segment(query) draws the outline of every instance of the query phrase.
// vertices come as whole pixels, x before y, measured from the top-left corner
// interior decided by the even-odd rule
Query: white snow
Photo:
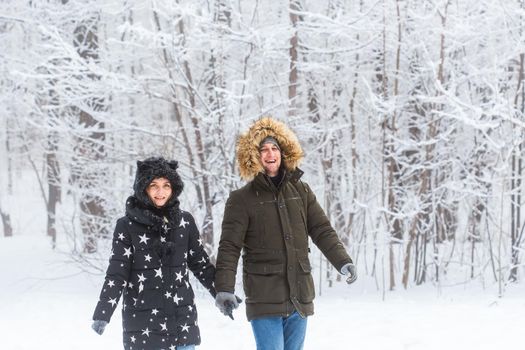
[[[508,286],[503,298],[497,298],[496,285],[482,289],[474,284],[442,290],[439,294],[433,286],[413,287],[408,291],[387,292],[384,301],[380,292],[370,287],[372,282],[363,276],[352,287],[341,283],[332,288],[324,287],[322,296],[316,298],[316,314],[309,319],[305,350],[322,349],[389,349],[419,349],[423,350],[466,349],[486,350],[523,347],[522,331],[525,324],[525,289],[523,284]],[[97,350],[122,349],[120,305],[102,337],[90,329],[92,314],[104,276],[81,272],[78,266],[68,261],[68,256],[52,250],[46,238],[33,236],[0,237],[0,350],[34,349]],[[215,308],[212,298],[204,293],[198,293],[197,304],[203,343],[196,349],[255,349],[250,326],[246,320],[243,305],[235,314],[235,322],[223,316]]]

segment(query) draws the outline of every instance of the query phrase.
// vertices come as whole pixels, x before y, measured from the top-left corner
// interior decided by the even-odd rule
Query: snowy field
[[[325,287],[322,296],[316,299],[316,313],[309,321],[305,350],[324,349],[389,349],[419,349],[423,350],[464,349],[488,350],[510,348],[519,349],[525,346],[523,331],[525,324],[525,286],[521,285],[508,287],[503,298],[497,298],[496,285],[483,289],[475,285],[443,289],[439,294],[432,285],[388,294],[383,302],[381,293],[370,287],[372,281],[362,278],[351,288],[341,283],[329,290]],[[92,311],[96,303],[103,276],[94,276],[82,273],[72,264],[63,264],[67,257],[49,250],[47,239],[25,236],[0,239],[0,350],[32,349],[67,350],[121,349],[120,306],[103,336],[99,336],[90,329]],[[235,322],[223,316],[215,308],[212,298],[201,293],[196,299],[203,342],[198,350],[254,349],[250,326],[245,318],[243,306],[235,314]]]

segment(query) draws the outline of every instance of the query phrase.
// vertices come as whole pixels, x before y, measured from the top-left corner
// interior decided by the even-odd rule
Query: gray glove
[[[218,292],[215,299],[215,304],[224,315],[229,316],[233,321],[232,311],[237,308],[242,301],[243,300],[232,293],[228,292]]]
[[[357,277],[357,274],[355,265],[352,263],[346,263],[341,269],[341,273],[347,277],[346,283],[350,284],[356,281]]]
[[[97,334],[102,335],[106,326],[108,323],[107,321],[99,320],[94,320],[91,327]]]

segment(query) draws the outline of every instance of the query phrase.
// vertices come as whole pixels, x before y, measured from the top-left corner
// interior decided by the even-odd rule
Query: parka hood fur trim
[[[299,165],[304,156],[304,153],[294,132],[289,129],[285,124],[270,117],[265,117],[258,120],[252,124],[248,131],[240,136],[237,143],[237,161],[239,168],[241,177],[246,181],[250,181],[258,174],[265,171],[260,161],[259,146],[262,140],[269,136],[274,137],[278,142],[281,149],[281,161],[286,170],[291,172],[295,170]]]

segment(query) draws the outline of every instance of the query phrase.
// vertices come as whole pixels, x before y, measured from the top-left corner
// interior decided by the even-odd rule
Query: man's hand
[[[228,292],[218,292],[215,300],[215,304],[224,315],[229,316],[233,321],[232,311],[237,308],[242,301],[243,300],[232,293]]]
[[[108,323],[108,322],[101,320],[94,320],[91,327],[97,334],[102,335],[106,326]]]
[[[351,263],[346,263],[341,269],[341,273],[347,277],[346,283],[350,284],[356,281],[357,277],[357,273],[356,270],[355,265]]]

